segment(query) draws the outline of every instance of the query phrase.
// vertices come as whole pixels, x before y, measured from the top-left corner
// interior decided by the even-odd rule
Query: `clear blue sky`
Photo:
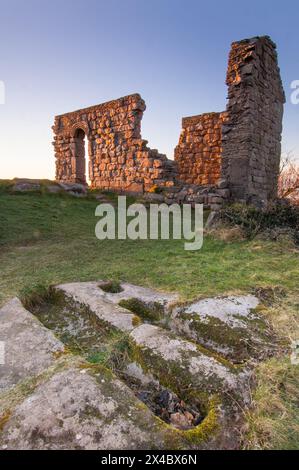
[[[18,177],[54,177],[54,160],[51,127],[54,115],[99,103],[135,92],[140,92],[147,105],[142,124],[142,134],[152,148],[157,148],[173,159],[173,150],[178,141],[182,117],[212,111],[224,110],[226,102],[225,74],[229,49],[232,41],[257,35],[269,34],[278,46],[279,62],[287,98],[284,121],[283,151],[291,151],[299,158],[298,126],[299,120],[299,107],[290,103],[290,82],[299,78],[299,29],[298,24],[299,4],[294,0],[281,2],[266,0],[237,1],[155,0],[0,0],[0,78],[6,85],[6,104],[0,106],[0,178]]]

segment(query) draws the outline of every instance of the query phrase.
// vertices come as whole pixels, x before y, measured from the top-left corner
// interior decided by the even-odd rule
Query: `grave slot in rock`
[[[128,373],[128,366],[131,362],[130,353],[131,344],[127,334],[119,332],[106,325],[84,305],[65,298],[63,294],[54,290],[50,290],[46,298],[34,303],[31,309],[32,313],[63,342],[70,351],[81,356],[91,363],[104,365],[112,370],[133,392],[137,398],[141,401],[157,416],[165,422],[181,430],[188,430],[194,428],[200,424],[206,416],[206,411],[198,399],[191,403],[167,388],[163,387],[155,380],[149,380],[145,383],[139,380]]]

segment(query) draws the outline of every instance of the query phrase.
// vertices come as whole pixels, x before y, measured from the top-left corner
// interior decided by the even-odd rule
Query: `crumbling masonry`
[[[115,191],[154,194],[169,203],[173,201],[183,202],[187,201],[203,203],[213,209],[219,208],[224,200],[241,201],[264,205],[276,196],[280,158],[283,105],[285,98],[277,62],[276,46],[268,36],[248,39],[233,43],[230,51],[226,83],[228,87],[228,102],[226,111],[183,118],[181,135],[175,151],[174,161],[147,146],[147,141],[141,138],[141,119],[146,106],[140,95],[136,94],[95,106],[58,116],[53,127],[56,162],[56,180],[63,182],[86,183],[84,137],[88,139],[89,174],[91,187]]]

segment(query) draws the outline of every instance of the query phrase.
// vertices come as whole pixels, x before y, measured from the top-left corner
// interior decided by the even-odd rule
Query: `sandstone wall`
[[[56,180],[61,181],[86,183],[84,146],[83,139],[85,134],[88,139],[88,148],[89,172],[91,187],[112,190],[139,192],[150,190],[154,186],[172,186],[175,173],[174,163],[165,156],[147,146],[147,141],[141,138],[141,120],[146,105],[138,93],[96,106],[57,116],[53,128],[55,135],[53,144],[55,149],[56,163]]]
[[[231,191],[233,200],[243,200],[261,205],[265,204],[272,198],[276,196],[281,149],[281,140],[283,105],[285,101],[277,60],[276,45],[267,37],[258,37],[233,43],[230,51],[226,83],[228,87],[227,121],[223,127],[222,177],[226,178]]]
[[[263,206],[276,195],[280,159],[283,106],[285,99],[278,66],[275,44],[266,36],[234,42],[230,51],[226,83],[228,87],[228,103],[226,111],[221,113],[210,113],[183,118],[181,135],[175,151],[175,162],[147,146],[147,141],[141,138],[141,120],[146,105],[138,93],[96,106],[57,116],[53,127],[56,162],[56,180],[63,182],[86,183],[85,159],[88,158],[91,187],[124,192],[146,192],[158,187],[160,191],[167,187],[166,199],[184,202],[198,202],[203,199],[204,204],[216,207],[230,196],[232,201],[244,201]],[[85,157],[84,135],[88,137],[88,153]]]
[[[175,160],[178,170],[178,178],[186,183],[202,185],[215,184],[219,181],[221,174],[222,131],[222,124],[226,119],[226,113],[217,113],[213,112],[191,117],[186,117],[182,119],[182,131],[180,136],[179,143],[175,150]]]

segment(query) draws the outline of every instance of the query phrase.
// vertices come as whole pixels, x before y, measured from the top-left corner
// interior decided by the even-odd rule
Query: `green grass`
[[[299,338],[298,316],[299,250],[287,243],[260,240],[225,242],[206,235],[203,248],[198,251],[184,251],[184,240],[108,240],[100,241],[95,238],[95,226],[98,219],[94,215],[97,201],[91,198],[82,199],[64,195],[46,194],[7,194],[8,181],[4,186],[0,186],[0,305],[13,296],[43,286],[47,287],[52,284],[75,281],[100,280],[126,281],[163,290],[178,292],[185,299],[228,293],[247,292],[258,286],[282,286],[294,300],[288,306],[271,313],[273,323],[279,331],[293,338]],[[263,364],[258,371],[258,386],[253,397],[254,409],[247,414],[248,432],[246,447],[263,448],[292,448],[299,442],[298,417],[298,398],[295,393],[288,394],[283,391],[299,389],[299,379],[298,366],[291,366],[287,355]],[[263,430],[268,422],[272,432],[264,434]],[[91,356],[90,361],[103,361],[102,357]],[[275,398],[279,389],[279,406]],[[267,399],[262,400],[263,393]],[[262,371],[269,371],[268,375]]]
[[[0,194],[0,261],[1,265],[0,304],[26,287],[30,288],[38,284],[48,285],[61,282],[106,279],[123,280],[172,291],[178,291],[183,298],[189,299],[194,297],[240,291],[248,291],[255,286],[280,285],[291,290],[295,289],[299,281],[298,252],[294,249],[273,242],[257,241],[242,241],[231,243],[205,237],[203,248],[198,251],[185,251],[181,240],[97,240],[94,232],[97,219],[94,214],[97,203],[95,200],[71,198],[71,196],[26,194],[16,195]]]

